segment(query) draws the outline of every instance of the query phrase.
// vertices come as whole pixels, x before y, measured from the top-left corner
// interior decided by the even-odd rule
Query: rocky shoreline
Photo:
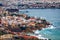
[[[46,28],[50,26],[48,25],[51,25],[48,21],[42,18],[31,17],[26,14],[20,14],[19,12],[19,14],[16,12],[10,12],[5,10],[1,8],[0,12],[1,10],[0,16],[1,14],[0,19],[0,31],[5,32],[7,34],[17,35],[16,36],[17,38],[21,37],[25,39],[23,40],[29,40],[29,37],[30,39],[31,40],[32,40],[31,38],[33,38],[33,40],[38,40],[40,40],[35,36],[25,34],[28,33],[34,33],[34,30],[42,30],[42,28]],[[44,38],[43,40],[45,40]],[[14,37],[15,37],[15,36],[14,35]],[[3,37],[2,36],[2,38],[3,38]],[[9,40],[9,39],[8,38],[8,40]],[[47,40],[47,39],[46,38],[46,40]]]

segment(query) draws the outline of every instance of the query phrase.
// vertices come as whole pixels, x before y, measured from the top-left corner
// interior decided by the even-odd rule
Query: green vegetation
[[[0,31],[0,35],[7,34],[2,31]]]

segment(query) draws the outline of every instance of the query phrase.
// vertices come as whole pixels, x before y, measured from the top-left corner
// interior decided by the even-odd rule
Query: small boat
[[[20,10],[18,11],[21,13],[28,13],[30,11]]]
[[[6,9],[7,11],[12,12],[18,12],[20,10],[18,9]]]
[[[4,5],[0,3],[0,6],[2,6]]]

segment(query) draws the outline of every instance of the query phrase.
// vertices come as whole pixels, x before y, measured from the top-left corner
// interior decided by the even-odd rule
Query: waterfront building
[[[27,4],[38,3],[51,3],[55,2],[56,3],[60,2],[60,0],[0,0],[0,3],[11,5],[12,4],[19,4],[17,3],[23,4]]]
[[[4,5],[5,9],[20,9],[33,8],[51,8],[52,5],[54,8],[60,8],[60,0],[0,0],[0,3]]]

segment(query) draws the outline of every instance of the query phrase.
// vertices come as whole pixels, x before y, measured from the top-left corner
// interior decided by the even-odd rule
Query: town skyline
[[[60,0],[0,0],[0,3],[5,3],[3,4],[9,3],[7,4],[11,3],[15,3],[18,4],[16,3],[24,4],[35,3],[51,3],[55,2],[56,3],[60,3]]]

